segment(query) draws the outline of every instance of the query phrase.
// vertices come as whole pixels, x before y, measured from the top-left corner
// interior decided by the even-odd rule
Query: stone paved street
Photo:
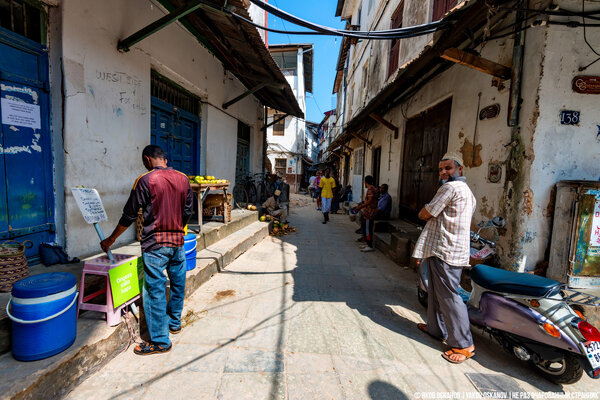
[[[440,357],[443,346],[422,333],[415,327],[426,315],[416,299],[415,273],[398,266],[379,253],[361,253],[355,239],[356,225],[341,215],[332,215],[330,224],[322,225],[320,214],[309,206],[293,210],[290,219],[297,232],[280,238],[269,237],[248,251],[200,288],[186,303],[184,315],[191,309],[199,319],[184,328],[181,334],[171,336],[175,346],[169,354],[144,357],[135,356],[130,348],[84,382],[70,394],[69,399],[143,398],[148,399],[382,399],[425,398],[440,392],[460,392],[460,398],[475,398],[479,396],[476,385],[484,389],[482,382],[495,381],[511,392],[562,392],[586,392],[597,397],[598,383],[585,376],[578,384],[561,388],[540,378],[524,364],[502,352],[499,346],[475,332],[477,356],[461,365],[452,365]]]

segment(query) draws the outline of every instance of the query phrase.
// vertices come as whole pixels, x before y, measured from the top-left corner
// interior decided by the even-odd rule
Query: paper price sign
[[[88,188],[71,188],[72,193],[85,220],[88,224],[92,224],[104,221],[108,219],[98,192],[94,189]]]

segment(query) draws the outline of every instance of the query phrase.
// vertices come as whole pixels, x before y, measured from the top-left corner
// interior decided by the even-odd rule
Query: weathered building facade
[[[338,134],[328,149],[349,161],[342,163],[351,184],[359,184],[365,175],[372,174],[381,183],[388,183],[393,200],[395,216],[414,220],[417,212],[437,191],[437,163],[446,150],[461,153],[465,164],[465,174],[478,202],[474,223],[500,215],[508,221],[499,241],[499,251],[508,269],[531,270],[548,255],[554,208],[554,188],[557,181],[569,179],[597,180],[599,96],[576,88],[579,75],[600,76],[598,56],[587,43],[600,47],[600,31],[589,26],[584,34],[581,1],[496,1],[453,1],[431,0],[377,1],[339,0],[337,14],[359,30],[378,30],[419,25],[442,19],[449,25],[435,33],[413,38],[390,41],[344,40],[341,47],[334,90],[338,95]],[[598,13],[598,3],[585,1],[586,13]]]
[[[303,115],[287,82],[277,67],[257,30],[221,9],[221,3],[202,2],[133,0],[129,1],[87,1],[63,0],[44,1],[11,0],[0,4],[11,6],[0,10],[0,67],[4,149],[2,156],[11,167],[2,171],[8,186],[6,191],[15,195],[2,206],[4,223],[0,230],[19,241],[32,240],[35,246],[27,255],[35,257],[39,243],[53,240],[65,245],[70,255],[84,255],[100,251],[96,234],[84,221],[69,188],[79,185],[97,188],[110,220],[101,224],[107,234],[116,225],[135,178],[145,172],[141,160],[141,150],[152,142],[165,148],[170,165],[187,174],[209,174],[235,182],[237,172],[262,172],[264,163],[264,114],[267,105],[299,117]],[[247,8],[249,4],[238,0],[229,2],[229,10],[250,19]],[[121,241],[132,241],[134,233],[130,231]],[[250,10],[259,18],[265,13]]]
[[[303,174],[304,157],[306,153],[306,123],[305,119],[287,115],[274,109],[269,109],[268,114],[267,140],[268,144],[267,154],[272,168],[272,172],[285,179],[293,192],[298,192]],[[286,78],[293,91],[302,112],[306,111],[306,92],[312,93],[313,67],[313,44],[270,44],[269,49],[274,59]]]

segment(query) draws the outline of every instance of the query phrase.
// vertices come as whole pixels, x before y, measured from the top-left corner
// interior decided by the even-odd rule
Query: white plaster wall
[[[306,122],[302,119],[289,116],[285,118],[285,128],[283,136],[277,136],[273,135],[273,126],[267,127],[267,139],[268,143],[278,144],[291,153],[304,153]],[[285,70],[284,73],[286,79],[292,88],[301,110],[306,112],[306,98],[304,76],[304,68],[303,61],[302,50],[300,47],[297,54],[297,68],[294,70]],[[275,167],[274,158],[292,157],[291,154],[287,156],[273,154],[269,154],[269,160],[272,162],[273,171]],[[268,123],[273,121],[273,117],[268,117]],[[300,167],[298,173],[302,172]]]
[[[263,106],[251,95],[224,111],[217,111],[225,101],[232,99],[246,90],[235,77],[224,71],[221,63],[178,23],[174,23],[136,45],[127,53],[119,53],[116,48],[118,40],[132,33],[164,15],[164,11],[155,3],[147,0],[116,1],[66,0],[61,3],[63,28],[62,47],[66,89],[65,104],[65,185],[66,241],[69,254],[75,256],[99,251],[98,240],[93,229],[85,224],[70,193],[70,186],[81,185],[98,188],[110,221],[101,224],[106,234],[110,233],[116,224],[135,178],[144,172],[140,152],[150,141],[150,71],[154,69],[202,98],[202,163],[209,174],[222,176],[234,181],[231,172],[235,167],[235,145],[232,139],[237,133],[236,118],[251,126],[253,147],[251,164],[254,168],[261,163],[262,152],[255,153],[261,138],[259,129]],[[119,244],[134,239],[132,228],[119,240]],[[222,153],[222,158],[212,157]]]
[[[533,144],[535,155],[531,170],[531,188],[533,192],[533,210],[528,222],[528,236],[535,240],[524,243],[524,252],[528,258],[527,265],[533,265],[543,258],[551,236],[550,225],[553,215],[548,206],[551,200],[551,192],[557,182],[564,180],[600,180],[600,95],[574,93],[572,89],[572,79],[578,75],[600,75],[600,63],[596,63],[583,72],[579,72],[577,68],[588,64],[598,57],[585,45],[583,37],[583,30],[554,25],[549,27],[547,36],[548,44],[545,55],[543,76],[541,82],[539,104],[539,116]],[[561,125],[559,115],[561,110],[573,110],[581,112],[580,124],[575,125]],[[600,31],[596,29],[587,29],[588,41],[593,44],[600,44]],[[564,43],[569,43],[568,51],[565,51]]]
[[[219,132],[219,135],[207,135],[207,149],[209,149],[206,154],[206,174],[225,179],[227,179],[231,182],[235,182],[235,162],[231,162],[232,158],[231,155],[236,154],[237,148],[237,120],[231,117],[212,106],[208,105],[208,109],[207,128],[208,132]]]
[[[293,117],[289,116],[285,120],[285,124],[284,135],[282,136],[276,135],[278,136],[273,135],[273,126],[267,127],[267,139],[268,143],[278,144],[288,151],[291,152],[295,152],[297,144],[296,143],[297,119]],[[274,117],[269,117],[267,122],[272,122]]]

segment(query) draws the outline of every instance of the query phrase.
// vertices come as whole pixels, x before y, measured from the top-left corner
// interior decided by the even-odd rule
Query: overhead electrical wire
[[[587,39],[586,32],[585,12],[585,0],[582,0],[582,15],[583,31],[583,35],[585,43],[586,43],[593,53],[597,55],[598,56],[600,56],[600,53],[594,49]]]
[[[294,31],[281,31],[278,33],[299,34],[318,34],[349,37],[351,38],[375,40],[383,40],[407,38],[429,34],[449,26],[451,23],[444,21],[439,21],[410,27],[385,30],[371,31],[358,31],[338,29],[328,27],[310,22],[297,17],[269,4],[259,0],[249,0],[255,5],[272,14],[296,25],[315,31],[315,33],[311,33]],[[251,22],[244,18],[232,12],[230,13],[241,20],[247,22]],[[256,27],[267,30],[272,29],[252,23]]]
[[[314,31],[293,31],[281,30],[263,26],[252,21],[233,12],[228,12],[232,15],[238,19],[244,22],[254,26],[258,28],[269,32],[285,34],[308,35],[323,35],[323,33]]]

